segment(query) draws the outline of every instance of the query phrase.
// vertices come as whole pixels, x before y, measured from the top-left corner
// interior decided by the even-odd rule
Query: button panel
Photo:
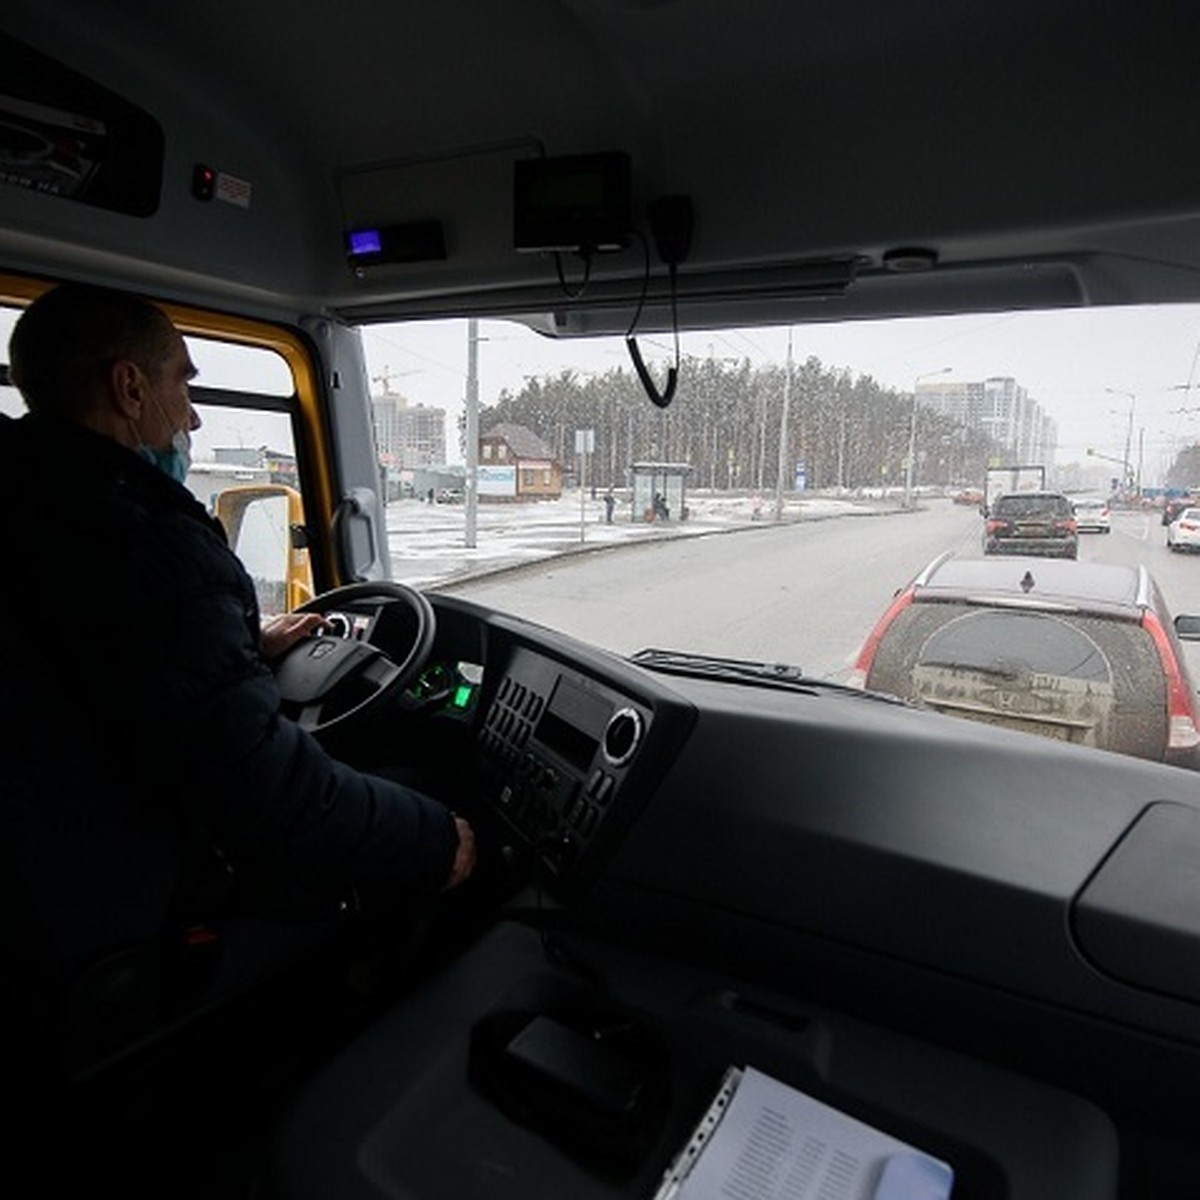
[[[605,731],[615,714],[634,714],[640,730],[648,721],[648,711],[632,705],[627,697],[566,670],[542,656],[520,648],[498,686],[478,735],[485,765],[485,799],[542,857],[549,869],[560,874],[577,861],[600,832],[619,795],[629,759],[616,763],[605,744]]]

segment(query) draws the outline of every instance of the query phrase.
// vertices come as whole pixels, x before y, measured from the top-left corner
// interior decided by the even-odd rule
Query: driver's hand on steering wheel
[[[469,822],[455,815],[454,819],[458,835],[458,844],[450,873],[443,890],[450,890],[460,884],[472,873],[476,860],[475,836]]]
[[[279,658],[294,645],[326,625],[326,618],[321,614],[296,612],[279,614],[263,619],[261,627],[261,646],[264,657],[269,660]]]

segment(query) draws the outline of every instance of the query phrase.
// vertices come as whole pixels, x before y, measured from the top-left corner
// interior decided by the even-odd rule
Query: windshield
[[[1165,505],[1200,483],[1200,406],[1194,397],[1200,306],[1177,306],[714,330],[680,335],[677,392],[668,408],[650,403],[620,338],[559,342],[499,320],[368,326],[362,331],[373,391],[394,574],[403,581],[452,592],[534,619],[628,656],[648,647],[794,666],[808,676],[838,682],[850,680],[858,653],[898,591],[937,556],[984,557],[986,522],[979,508],[991,468],[1019,466],[1050,495],[1013,495],[996,503],[1006,515],[1071,514],[1073,499],[1112,508],[1111,530],[1054,542],[1055,557],[1146,566],[1166,599],[1165,620],[1198,607],[1191,563],[1170,552],[1161,529]],[[1001,625],[1011,658],[1035,660],[1045,652],[1044,622],[1008,618]],[[659,391],[676,359],[670,334],[640,339]],[[1135,687],[1161,702],[1164,666],[1140,659]],[[477,394],[477,458],[468,463],[468,397]],[[1188,646],[1178,650],[1188,698],[1194,696]]]

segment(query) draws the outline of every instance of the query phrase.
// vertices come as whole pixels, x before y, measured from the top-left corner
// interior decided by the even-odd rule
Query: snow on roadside
[[[465,546],[465,510],[461,504],[429,504],[416,499],[395,501],[386,508],[393,577],[412,586],[426,587],[595,547],[629,542],[698,535],[770,523],[774,515],[774,497],[764,497],[756,519],[754,498],[744,495],[689,493],[687,521],[632,521],[627,503],[616,507],[611,525],[605,522],[603,499],[571,492],[558,499],[518,503],[483,503],[477,508],[475,548]],[[808,520],[894,510],[896,502],[879,499],[853,499],[809,495],[785,498],[785,521]]]

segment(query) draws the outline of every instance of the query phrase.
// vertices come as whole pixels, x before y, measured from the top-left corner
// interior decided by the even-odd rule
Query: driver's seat
[[[162,946],[150,942],[110,953],[81,973],[68,987],[49,983],[39,955],[23,935],[9,941],[14,951],[0,980],[0,1016],[8,1033],[7,1080],[13,1089],[15,1116],[7,1121],[8,1171],[26,1167],[49,1194],[112,1184],[124,1197],[196,1197],[249,1195],[256,1162],[261,1119],[286,1089],[358,1027],[346,993],[343,955],[324,954],[282,964],[254,984],[205,997],[192,1006],[172,1013],[164,1001],[165,958]],[[17,909],[5,906],[5,924],[10,926]]]

